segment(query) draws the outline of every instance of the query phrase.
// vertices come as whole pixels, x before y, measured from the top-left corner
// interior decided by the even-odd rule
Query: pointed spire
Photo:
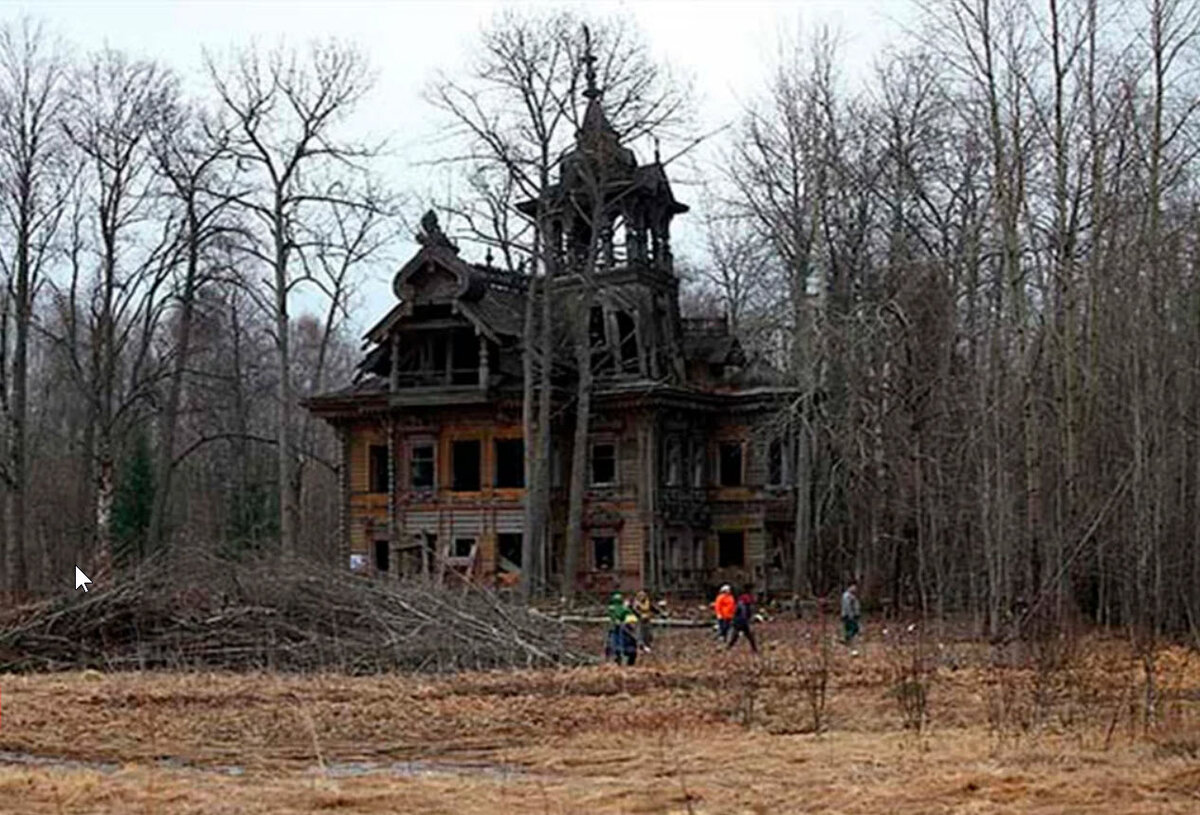
[[[658,137],[654,135],[653,139],[654,149],[654,164],[661,164],[660,147],[660,141]]]
[[[582,60],[585,66],[585,71],[587,86],[583,94],[589,100],[600,98],[601,93],[596,84],[596,75],[595,68],[596,58],[593,52],[590,30],[585,23],[583,30],[585,45],[585,52]]]

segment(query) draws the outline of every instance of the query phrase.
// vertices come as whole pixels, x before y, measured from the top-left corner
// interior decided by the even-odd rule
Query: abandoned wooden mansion
[[[767,589],[788,584],[784,568],[794,525],[794,491],[789,487],[788,444],[774,431],[781,409],[794,394],[760,366],[749,366],[723,319],[682,319],[670,240],[671,219],[689,209],[675,200],[661,161],[640,165],[604,116],[600,93],[590,85],[588,106],[575,147],[561,158],[558,183],[520,209],[539,225],[548,261],[558,268],[548,284],[557,331],[566,337],[588,285],[587,319],[593,373],[582,539],[575,575],[562,575],[574,425],[576,357],[565,340],[555,364],[555,420],[552,426],[548,571],[553,581],[572,579],[579,590],[598,592],[619,588],[698,593],[726,581]],[[392,577],[454,568],[481,582],[510,583],[522,563],[526,477],[523,426],[522,336],[529,290],[527,274],[466,261],[428,213],[422,221],[421,248],[394,276],[395,304],[366,335],[367,350],[353,385],[306,401],[307,408],[336,427],[343,444],[342,544],[353,568]]]

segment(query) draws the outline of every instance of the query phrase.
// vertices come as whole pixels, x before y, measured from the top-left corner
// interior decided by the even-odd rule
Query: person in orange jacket
[[[726,584],[721,587],[717,596],[712,605],[717,620],[718,636],[722,641],[726,641],[730,632],[736,610],[736,602],[730,585]]]

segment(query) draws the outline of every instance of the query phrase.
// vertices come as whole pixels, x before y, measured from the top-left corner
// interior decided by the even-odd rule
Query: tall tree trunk
[[[589,459],[589,432],[592,384],[590,317],[593,300],[592,288],[589,281],[584,287],[580,296],[574,328],[576,366],[578,370],[577,395],[569,492],[563,595],[569,603],[574,599],[576,577],[579,570],[583,546],[583,504],[587,481],[587,467]]]
[[[282,215],[283,204],[277,192],[276,203],[276,219],[274,225],[275,257],[274,279],[276,344],[278,353],[279,375],[277,390],[277,440],[281,554],[286,559],[295,557],[297,553],[298,488],[294,450],[292,420],[294,410],[291,366],[288,261],[288,247]]]
[[[167,400],[163,411],[162,428],[158,442],[155,478],[155,489],[147,535],[147,540],[150,551],[156,551],[164,542],[165,517],[170,497],[173,471],[173,459],[179,412],[186,372],[190,357],[190,344],[199,256],[199,244],[198,225],[193,202],[189,202],[186,273],[180,299],[180,313],[174,363],[169,382]]]

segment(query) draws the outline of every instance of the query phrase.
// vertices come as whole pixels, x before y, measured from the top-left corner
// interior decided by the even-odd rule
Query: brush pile
[[[213,669],[366,674],[393,671],[441,672],[583,664],[589,659],[567,646],[565,626],[520,607],[505,604],[489,591],[462,583],[440,587],[421,582],[380,583],[311,562],[238,562],[195,556],[188,559],[162,559],[84,592],[63,595],[23,609],[0,623],[0,671],[48,671],[70,669]]]

